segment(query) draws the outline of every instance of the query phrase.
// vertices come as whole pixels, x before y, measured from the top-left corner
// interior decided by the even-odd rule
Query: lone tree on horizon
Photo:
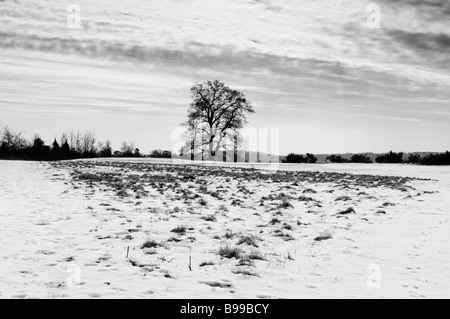
[[[222,82],[216,80],[196,84],[191,88],[191,92],[193,100],[188,110],[188,119],[185,124],[188,128],[188,141],[194,153],[201,151],[202,153],[207,152],[207,159],[211,160],[215,159],[219,151],[225,151],[227,148],[227,144],[234,144],[239,132],[247,122],[246,116],[255,112],[252,105],[246,98],[244,93],[230,88]]]

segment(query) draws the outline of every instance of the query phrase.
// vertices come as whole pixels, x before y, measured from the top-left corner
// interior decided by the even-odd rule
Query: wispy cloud
[[[254,119],[255,125],[268,125],[274,118],[276,123],[290,123],[293,117],[307,116],[311,123],[327,122],[330,131],[335,129],[327,118],[336,118],[336,113],[351,115],[352,121],[370,119],[383,126],[383,118],[401,124],[406,119],[419,123],[422,109],[442,111],[442,105],[449,101],[450,31],[450,2],[446,0],[380,0],[382,29],[372,29],[367,26],[369,0],[356,1],[346,0],[315,1],[311,0],[229,0],[176,0],[156,1],[134,0],[79,0],[81,11],[81,30],[67,29],[67,6],[71,1],[6,0],[0,3],[0,90],[0,113],[7,108],[10,115],[12,104],[17,109],[45,110],[47,115],[53,110],[59,114],[108,114],[112,116],[126,112],[151,118],[172,114],[171,127],[183,121],[185,108],[189,101],[188,88],[194,82],[216,77],[245,90],[260,110]],[[441,124],[446,118],[431,120]]]

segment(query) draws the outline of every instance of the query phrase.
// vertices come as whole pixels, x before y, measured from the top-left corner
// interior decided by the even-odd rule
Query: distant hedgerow
[[[329,162],[334,163],[348,163],[351,161],[347,159],[342,157],[341,155],[329,155],[326,160]]]
[[[299,154],[291,153],[286,156],[286,158],[282,161],[285,163],[291,163],[295,164],[306,163],[314,164],[317,163],[318,160],[316,156],[307,152],[306,156]]]
[[[354,163],[361,163],[368,164],[373,163],[373,160],[366,154],[356,154],[351,157],[351,162]]]
[[[429,154],[425,156],[420,160],[420,164],[423,165],[432,165],[436,166],[441,165],[450,165],[450,152],[448,151],[444,153],[439,153]]]
[[[403,159],[404,153],[397,153],[390,151],[389,153],[385,154],[378,155],[375,160],[377,163],[384,164],[400,164],[404,162]]]

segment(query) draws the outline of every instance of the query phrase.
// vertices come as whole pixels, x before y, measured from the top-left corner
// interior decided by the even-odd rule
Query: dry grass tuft
[[[241,235],[240,239],[239,240],[238,245],[246,244],[250,246],[253,246],[257,248],[258,246],[257,242],[261,240],[261,239],[256,236],[252,235]]]
[[[221,247],[219,250],[219,255],[224,258],[230,259],[234,258],[238,259],[240,258],[242,254],[242,250],[236,247],[232,247],[228,245],[227,246]]]
[[[202,261],[204,262],[200,263],[199,267],[212,266],[216,265],[215,264],[214,262],[210,261]]]
[[[187,228],[186,226],[179,226],[177,227],[176,228],[171,230],[171,232],[176,233],[182,235],[186,234]]]
[[[234,274],[247,276],[260,277],[257,273],[249,269],[236,269],[231,272]]]
[[[314,241],[318,242],[328,240],[333,238],[332,234],[328,231],[324,231],[324,232],[319,235],[319,236],[314,239]]]
[[[260,251],[255,250],[253,251],[249,254],[248,253],[248,258],[251,260],[256,260],[265,261],[266,259],[262,254]]]
[[[209,222],[217,222],[217,217],[216,219],[215,215],[207,215],[209,216],[204,216],[200,218],[202,219]]]
[[[153,240],[148,240],[146,241],[142,244],[141,249],[157,248],[161,246],[161,244]]]

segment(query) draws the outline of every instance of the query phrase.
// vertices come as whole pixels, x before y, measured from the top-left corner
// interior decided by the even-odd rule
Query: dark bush
[[[423,165],[432,165],[436,166],[441,165],[450,165],[450,152],[446,151],[448,152],[442,153],[434,153],[425,156],[420,160],[420,164]]]
[[[172,153],[169,151],[158,150],[154,150],[150,153],[149,157],[154,158],[172,158]]]
[[[316,156],[312,154],[309,153],[305,156],[300,154],[291,153],[286,156],[286,157],[283,161],[283,163],[292,163],[297,164],[304,163],[308,163],[312,164],[317,163],[318,160]]]
[[[372,159],[366,154],[356,154],[351,157],[351,162],[354,163],[364,163],[366,164],[373,163]]]
[[[294,164],[302,163],[306,163],[306,159],[305,156],[299,154],[291,153],[289,154],[288,154],[284,161],[284,163],[296,163]]]
[[[313,164],[317,163],[318,159],[315,155],[308,153],[306,156],[307,163]]]
[[[389,153],[385,154],[378,155],[376,159],[374,160],[378,163],[383,164],[399,164],[403,163],[403,157],[404,153],[397,153],[390,151]]]
[[[339,155],[329,155],[326,160],[332,163],[348,163],[351,161],[347,159],[346,159]]]
[[[125,141],[122,145],[121,150],[120,157],[142,157],[142,156],[139,149],[135,147],[135,144],[133,143],[127,144]]]
[[[418,154],[410,154],[407,159],[406,162],[406,163],[413,164],[419,164],[422,159],[422,157]]]
[[[112,157],[113,153],[113,152],[110,141],[109,140],[105,142],[105,145],[102,145],[100,152],[100,157],[104,157],[109,158],[107,157]]]

